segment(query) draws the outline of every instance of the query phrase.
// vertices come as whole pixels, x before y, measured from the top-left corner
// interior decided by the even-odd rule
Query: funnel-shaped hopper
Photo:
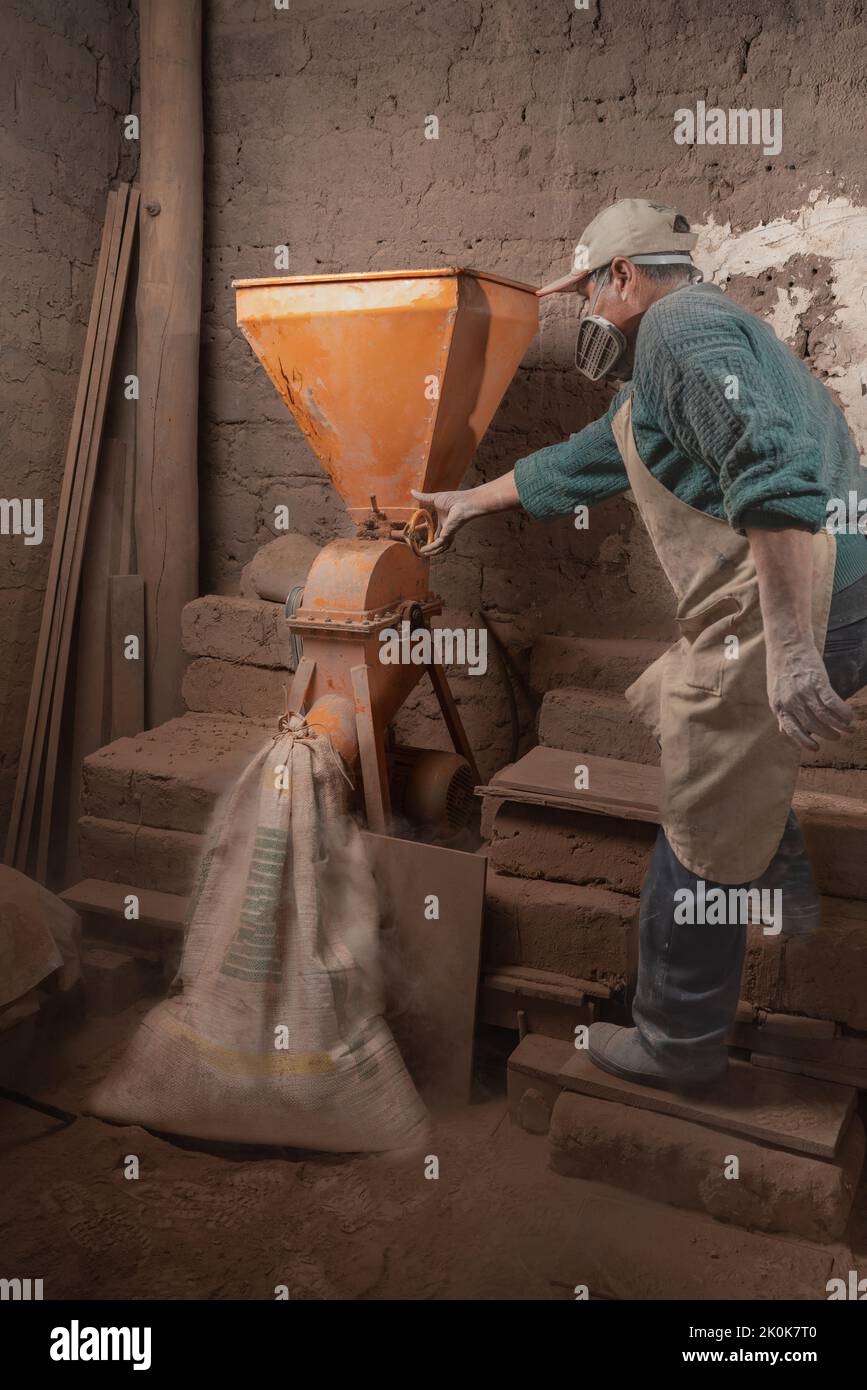
[[[457,488],[538,325],[538,302],[531,287],[470,270],[447,269],[236,281],[238,323],[356,520],[369,512],[371,494],[388,518],[405,521],[417,507],[409,489],[429,491]]]

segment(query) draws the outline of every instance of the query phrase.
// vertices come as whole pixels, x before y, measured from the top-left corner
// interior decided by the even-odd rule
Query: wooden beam
[[[53,680],[48,669],[50,722],[42,784],[42,798],[36,868],[37,881],[46,882],[55,782],[70,647],[89,515],[108,394],[120,325],[137,220],[139,196],[138,189],[130,190],[122,236],[116,276],[114,280],[92,419],[87,437],[87,454],[85,459],[77,508],[74,500],[71,519],[73,526],[69,569],[66,582],[61,588],[58,606],[60,619]],[[26,843],[20,850],[26,855]]]
[[[110,740],[136,735],[144,728],[145,695],[144,674],[144,585],[140,575],[114,575],[109,578],[110,649]],[[131,660],[125,646],[130,638],[138,638],[139,654]]]
[[[65,881],[70,882],[81,876],[77,855],[78,823],[80,812],[81,774],[83,759],[107,743],[109,731],[108,708],[110,689],[110,650],[108,638],[109,578],[119,570],[122,544],[123,511],[128,452],[122,439],[106,438],[98,464],[83,563],[75,649],[74,704],[69,762],[70,782],[68,805],[67,850]]]
[[[82,424],[95,354],[97,333],[103,302],[118,201],[113,189],[108,196],[91,306],[64,468],[31,685],[31,690],[20,751],[15,792],[7,837],[4,859],[9,864],[17,863],[22,819],[34,754],[34,747],[48,652],[54,620],[61,565],[65,544],[67,523],[78,458]]]
[[[186,662],[180,640],[181,611],[198,593],[198,538],[197,431],[203,223],[203,141],[201,75],[201,0],[140,0],[141,183],[144,212],[140,248],[137,301],[139,400],[137,419],[135,520],[138,569],[145,581],[146,627],[147,723],[150,727],[182,713],[181,682]]]
[[[57,585],[52,604],[48,647],[38,697],[33,753],[21,820],[16,865],[22,872],[27,870],[32,826],[43,770],[63,623],[80,512],[97,399],[101,379],[127,203],[128,185],[123,184],[116,191],[115,216],[111,236],[108,261],[76,461],[61,551]]]

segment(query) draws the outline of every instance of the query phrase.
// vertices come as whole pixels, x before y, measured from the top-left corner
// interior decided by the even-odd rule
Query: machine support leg
[[[370,691],[369,668],[364,664],[351,669],[355,701],[360,764],[364,791],[366,817],[369,829],[377,833],[388,834],[391,814],[388,769],[383,738],[376,728]]]
[[[455,750],[463,756],[469,764],[475,781],[479,783],[481,779],[472,748],[465,731],[444,670],[442,666],[433,663],[428,667],[433,686],[444,720]]]
[[[301,714],[306,704],[315,669],[315,663],[310,657],[303,657],[294,674],[287,698],[287,709],[289,713]]]

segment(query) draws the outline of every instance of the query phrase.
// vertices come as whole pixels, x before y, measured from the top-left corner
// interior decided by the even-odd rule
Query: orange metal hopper
[[[432,491],[457,488],[538,325],[538,301],[532,287],[464,268],[426,270],[242,280],[236,282],[238,323],[357,522],[370,513],[370,496],[390,521],[406,521],[417,508],[409,489]]]

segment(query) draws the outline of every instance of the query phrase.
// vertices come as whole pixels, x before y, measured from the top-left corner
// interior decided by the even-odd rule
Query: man
[[[414,496],[437,511],[438,531],[426,553],[447,549],[461,525],[480,515],[522,505],[536,519],[552,519],[630,489],[675,593],[681,640],[627,690],[629,703],[656,732],[662,751],[662,822],[641,897],[639,968],[632,1029],[599,1022],[590,1029],[590,1055],[597,1067],[633,1081],[675,1089],[707,1086],[721,1079],[727,1066],[726,1036],[735,1017],[746,936],[746,892],[751,885],[782,892],[784,934],[808,931],[818,924],[819,900],[791,803],[801,752],[847,732],[856,716],[844,700],[867,683],[867,538],[861,533],[834,535],[828,524],[828,502],[864,493],[858,455],[841,413],[825,388],[765,323],[735,305],[718,287],[704,284],[690,257],[697,238],[675,209],[633,198],[609,207],[585,228],[569,274],[537,293],[576,292],[584,314],[578,329],[576,367],[591,381],[610,375],[626,380],[605,415],[566,441],[520,460],[511,473],[471,490]],[[726,889],[726,921],[698,925],[682,908],[720,885]]]

